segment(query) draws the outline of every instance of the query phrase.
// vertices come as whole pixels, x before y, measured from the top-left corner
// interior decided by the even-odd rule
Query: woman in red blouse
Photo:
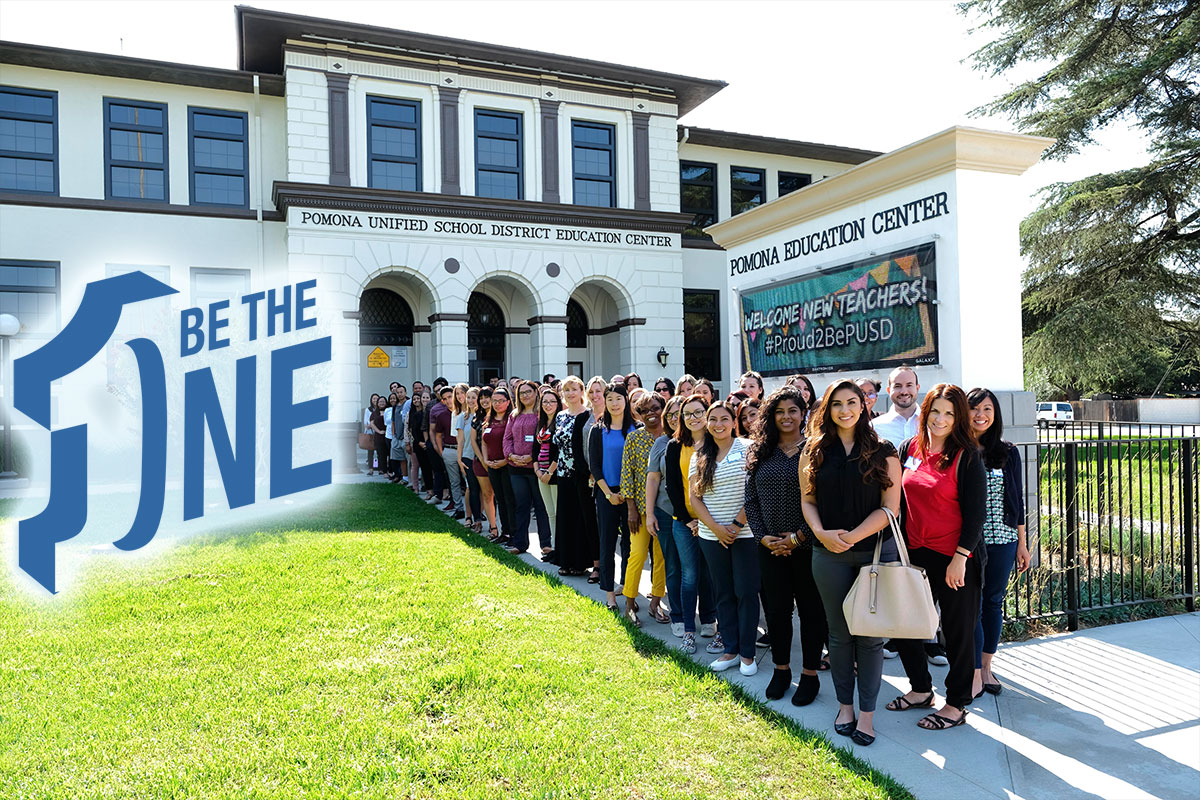
[[[982,459],[970,431],[970,411],[965,392],[958,386],[941,382],[927,394],[921,408],[919,433],[901,445],[903,503],[902,510],[905,536],[913,565],[925,568],[935,600],[939,602],[949,664],[946,682],[946,704],[917,723],[927,730],[940,730],[964,724],[967,705],[973,700],[974,630],[980,613],[982,570],[986,555],[982,535],[986,511],[986,476]],[[912,690],[889,703],[886,709],[894,711],[932,707],[934,695],[926,657],[921,641],[893,640],[897,645]]]

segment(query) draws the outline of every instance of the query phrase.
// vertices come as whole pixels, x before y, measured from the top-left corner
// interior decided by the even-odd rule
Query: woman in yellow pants
[[[642,393],[638,400],[636,409],[644,425],[628,435],[624,447],[620,483],[626,501],[630,534],[630,549],[623,591],[625,598],[625,615],[634,624],[640,626],[636,600],[642,571],[647,555],[653,546],[652,583],[649,612],[654,620],[663,624],[669,623],[670,617],[661,607],[661,601],[666,592],[666,574],[664,557],[657,538],[650,534],[646,526],[645,492],[648,456],[653,443],[663,432],[663,412],[665,403],[662,397],[654,393]]]

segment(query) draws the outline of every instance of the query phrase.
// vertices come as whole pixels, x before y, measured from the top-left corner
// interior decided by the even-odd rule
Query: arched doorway
[[[371,393],[387,394],[392,383],[397,382],[408,386],[414,378],[415,364],[410,363],[409,354],[414,348],[415,329],[413,308],[404,297],[391,289],[377,286],[363,290],[359,300],[358,349],[360,369],[360,402],[365,406]]]
[[[485,385],[494,377],[504,379],[505,347],[505,320],[499,304],[486,294],[476,291],[471,294],[468,301],[468,340],[470,383],[477,386]]]

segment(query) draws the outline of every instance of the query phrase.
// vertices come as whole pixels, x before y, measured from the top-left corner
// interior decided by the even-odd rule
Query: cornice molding
[[[102,211],[174,215],[249,220],[257,220],[257,213],[255,209],[198,205],[184,205],[123,199],[106,199],[69,197],[29,192],[1,191],[0,196],[0,206],[22,206]],[[273,209],[264,208],[262,212],[264,222],[283,222],[284,216]]]
[[[932,177],[956,170],[968,170],[1013,175],[1023,174],[1055,140],[1047,138],[955,126],[939,133],[884,154],[836,175],[802,188],[754,209],[703,229],[722,247],[731,249],[751,240],[848,207]]]
[[[681,213],[493,199],[471,196],[334,186],[326,184],[275,181],[271,199],[285,216],[290,207],[355,212],[401,214],[549,225],[601,228],[683,234],[695,215]]]

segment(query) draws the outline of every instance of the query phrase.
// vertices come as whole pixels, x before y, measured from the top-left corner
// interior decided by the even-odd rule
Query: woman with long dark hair
[[[491,408],[492,387],[486,385],[478,388],[477,405],[471,420],[470,440],[475,455],[472,470],[480,490],[480,500],[483,513],[489,523],[489,535],[494,535],[498,532],[496,498],[488,473],[482,446],[482,433]],[[482,532],[481,526],[477,526],[476,532]]]
[[[512,554],[521,554],[527,552],[529,545],[529,527],[531,515],[535,515],[540,543],[545,546],[551,542],[548,515],[537,486],[538,482],[532,466],[538,421],[537,405],[538,387],[533,381],[523,380],[517,384],[517,398],[515,414],[510,416],[504,436],[503,448],[509,465],[509,474],[514,500],[512,541],[509,549]]]
[[[371,423],[371,418],[377,410],[377,401],[380,396],[378,393],[373,393],[370,398],[369,402],[363,413],[362,433],[372,436],[372,445],[374,441],[374,429]],[[375,454],[373,447],[366,451],[366,464],[368,468],[367,475],[374,475]]]
[[[759,400],[750,398],[738,405],[736,418],[738,434],[744,438],[753,438],[758,430],[761,417],[761,404]]]
[[[427,412],[425,405],[425,395],[421,393],[414,393],[410,408],[408,423],[409,438],[417,461],[417,470],[410,477],[413,483],[414,491],[420,493],[420,483],[424,484],[426,500],[432,499],[432,473],[428,452],[425,446],[425,441],[428,435]]]
[[[378,473],[384,476],[389,470],[388,466],[390,450],[390,444],[386,435],[386,419],[385,412],[387,408],[387,399],[382,396],[376,395],[375,409],[370,418],[370,422],[373,435],[374,452],[378,465]],[[369,469],[368,475],[374,474]]]
[[[671,397],[675,396],[675,384],[670,378],[663,376],[655,380],[654,391],[662,397],[667,402]]]
[[[694,393],[699,394],[704,398],[707,405],[711,406],[717,397],[714,385],[708,378],[701,377],[696,380],[696,384],[694,388]]]
[[[588,463],[597,488],[596,502],[599,539],[599,555],[600,589],[606,593],[606,607],[617,612],[614,584],[614,559],[619,540],[628,538],[625,498],[621,492],[620,479],[626,437],[636,427],[629,412],[624,385],[610,382],[605,389],[605,411],[600,425],[593,427],[590,437]]]
[[[647,531],[655,538],[663,556],[665,586],[669,609],[669,618],[672,634],[678,638],[683,638],[686,632],[681,589],[681,566],[679,553],[673,534],[674,507],[663,481],[668,468],[666,453],[670,442],[680,425],[680,410],[683,404],[683,398],[674,396],[667,399],[662,415],[662,433],[653,443],[647,461],[645,501]],[[694,652],[694,609],[692,614],[693,646]]]
[[[747,454],[745,508],[747,521],[758,547],[763,602],[775,670],[766,691],[767,699],[781,699],[791,686],[792,613],[799,611],[802,659],[801,676],[791,704],[801,706],[812,703],[820,688],[818,672],[827,632],[825,610],[813,576],[813,533],[804,519],[800,490],[799,467],[804,440],[804,420],[807,407],[797,389],[786,385],[768,395],[760,424],[756,428]]]
[[[992,672],[991,665],[1001,635],[1004,599],[1015,562],[1020,574],[1029,569],[1031,561],[1026,542],[1025,515],[1021,456],[1018,447],[1003,439],[1003,420],[999,401],[993,392],[985,388],[973,388],[966,397],[971,411],[971,429],[980,447],[987,480],[986,513],[983,529],[984,546],[987,556],[981,587],[982,603],[980,618],[975,630],[975,671],[972,688],[975,697],[982,691],[998,695],[1003,688]]]
[[[556,553],[557,545],[556,530],[559,483],[558,469],[559,451],[553,440],[557,417],[562,408],[560,397],[550,388],[540,391],[537,429],[535,435],[532,466],[538,483],[538,488],[548,521],[549,533],[549,543],[542,541],[543,560],[549,563],[556,563]]]
[[[922,404],[917,436],[905,441],[898,450],[903,463],[903,497],[904,529],[912,562],[926,571],[935,599],[939,603],[949,665],[946,681],[946,704],[917,723],[926,730],[941,730],[965,724],[966,707],[974,698],[972,687],[975,657],[974,633],[980,614],[982,576],[986,567],[987,553],[982,534],[986,513],[987,480],[982,458],[971,432],[969,404],[961,387],[941,382],[927,394]],[[910,640],[894,640],[911,684],[911,691],[888,704],[887,709],[896,711],[932,707],[934,696],[927,658],[921,642]]]
[[[605,410],[605,391],[608,384],[601,376],[593,376],[586,384],[586,402],[590,411],[582,418],[582,424],[579,428],[580,439],[576,451],[587,472],[587,505],[594,510],[598,508],[598,499],[599,493],[592,475],[589,464],[591,431],[601,423]],[[592,560],[592,572],[586,581],[590,584],[598,584],[600,580],[599,555],[599,522],[597,513],[585,514],[585,536],[588,552]]]
[[[713,585],[725,653],[709,665],[715,671],[722,671],[738,664],[742,675],[749,676],[757,673],[755,653],[759,605],[760,573],[753,533],[746,527],[744,507],[746,475],[745,455],[750,443],[735,435],[734,413],[726,402],[716,402],[705,412],[708,436],[696,452],[689,469],[689,498],[700,522],[698,534]]]
[[[898,556],[887,513],[899,513],[901,488],[900,463],[892,446],[879,438],[870,424],[862,391],[853,380],[841,379],[828,387],[812,419],[808,438],[799,462],[803,514],[813,534],[812,574],[824,606],[828,630],[830,670],[839,705],[834,731],[865,747],[874,741],[873,715],[881,682],[883,655],[883,638],[850,635],[842,604],[863,565],[873,562],[875,546],[881,537],[881,562],[896,561]],[[857,683],[859,716],[855,719],[854,696]]]
[[[559,482],[555,536],[555,551],[560,575],[568,577],[582,576],[592,561],[587,542],[589,533],[595,536],[595,505],[589,483],[590,475],[582,455],[583,444],[582,431],[590,412],[584,402],[585,386],[578,376],[570,375],[560,385],[565,406],[557,415],[552,441],[558,449],[557,470]]]
[[[642,380],[639,374],[635,372],[631,372],[624,376],[624,385],[626,390],[627,396],[636,388],[643,388]]]
[[[482,431],[481,440],[482,453],[494,495],[497,501],[500,525],[498,530],[494,529],[490,540],[502,544],[513,541],[515,501],[509,471],[509,463],[504,451],[504,440],[510,418],[511,397],[508,388],[499,384],[492,392],[489,412]]]

